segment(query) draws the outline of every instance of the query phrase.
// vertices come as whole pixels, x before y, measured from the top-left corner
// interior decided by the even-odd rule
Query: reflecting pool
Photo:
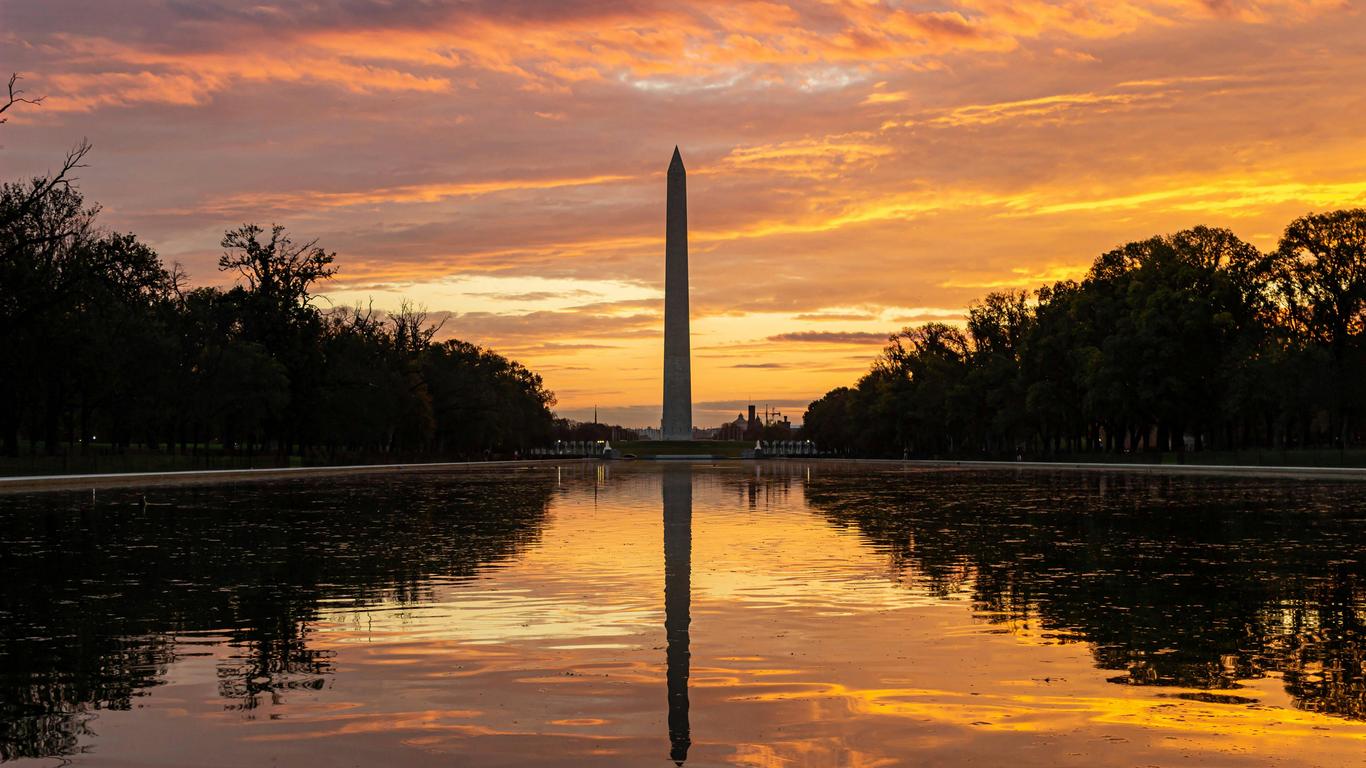
[[[934,470],[828,463],[656,463],[638,462],[173,488],[0,496],[0,759],[76,765],[844,766],[1069,765],[1366,766],[1366,483],[1055,472]]]

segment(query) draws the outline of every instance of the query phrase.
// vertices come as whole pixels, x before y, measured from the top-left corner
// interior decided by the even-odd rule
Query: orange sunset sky
[[[0,167],[6,179],[47,171],[83,136],[96,146],[79,186],[104,208],[105,226],[135,232],[202,284],[223,282],[214,265],[222,231],[247,221],[279,222],[337,252],[340,271],[323,301],[391,308],[406,296],[446,320],[442,333],[493,347],[542,373],[563,415],[640,425],[659,425],[665,172],[674,144],[680,144],[689,175],[695,422],[715,426],[749,400],[782,406],[795,420],[808,400],[863,373],[889,330],[928,320],[958,320],[968,302],[988,291],[1079,276],[1099,252],[1125,241],[1198,224],[1226,226],[1265,249],[1296,214],[1366,204],[1366,14],[1356,3],[1318,0],[997,0],[773,2],[493,0],[459,2],[152,0],[0,0],[0,61],[43,106],[16,110],[1,134]]]

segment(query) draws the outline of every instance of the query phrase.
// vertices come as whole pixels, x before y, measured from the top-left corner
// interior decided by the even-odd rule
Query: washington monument
[[[665,282],[663,393],[662,434],[664,440],[684,441],[692,439],[689,300],[686,180],[684,167],[679,150],[676,146],[667,174]]]

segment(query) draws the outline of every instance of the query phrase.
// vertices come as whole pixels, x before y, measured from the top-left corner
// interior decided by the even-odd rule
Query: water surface
[[[973,765],[1366,765],[1366,485],[1317,481],[1176,477],[737,463],[573,465],[530,469],[0,497],[0,758],[81,765],[667,765],[814,766]]]

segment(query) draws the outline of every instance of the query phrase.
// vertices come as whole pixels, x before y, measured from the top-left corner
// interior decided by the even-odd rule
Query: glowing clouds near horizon
[[[0,55],[46,103],[8,116],[0,152],[9,178],[43,172],[84,135],[97,147],[79,183],[114,228],[134,231],[201,283],[223,282],[213,267],[222,231],[246,221],[278,221],[338,252],[339,278],[325,300],[391,309],[406,295],[446,322],[442,332],[494,347],[543,372],[564,413],[651,425],[659,408],[664,178],[658,158],[682,138],[693,166],[690,243],[694,421],[719,422],[736,400],[800,402],[856,378],[879,348],[879,337],[908,323],[958,320],[967,302],[989,291],[1078,276],[1099,253],[1122,242],[1198,224],[1228,227],[1261,247],[1271,246],[1287,221],[1304,212],[1366,204],[1366,139],[1345,116],[1366,104],[1366,18],[1350,4],[1312,0],[1125,2],[954,0],[946,4],[645,2],[614,9],[584,2],[427,4],[408,7],[366,2],[175,5],[135,1],[108,7],[56,0],[0,8]]]

